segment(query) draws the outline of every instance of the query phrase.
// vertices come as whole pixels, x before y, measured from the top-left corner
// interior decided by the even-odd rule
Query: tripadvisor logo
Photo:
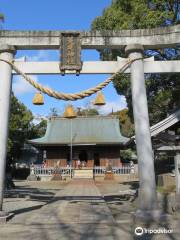
[[[140,236],[144,234],[169,234],[173,232],[173,230],[171,229],[160,228],[156,229],[148,229],[140,227],[136,227],[135,230],[135,234],[138,236]]]
[[[143,228],[141,227],[136,227],[135,229],[135,233],[137,236],[141,236],[143,233]]]

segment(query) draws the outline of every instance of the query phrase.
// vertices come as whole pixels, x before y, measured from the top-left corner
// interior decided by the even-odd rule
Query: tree
[[[59,114],[58,113],[58,109],[54,107],[49,109],[51,110],[50,111],[49,116],[53,117],[57,117]]]
[[[45,131],[45,121],[40,122],[38,126],[34,125],[33,120],[33,115],[31,111],[27,109],[27,108],[23,103],[19,102],[17,98],[15,97],[13,93],[12,92],[11,99],[11,107],[9,125],[9,129],[8,148],[8,152],[7,156],[9,161],[17,160],[19,158],[20,154],[25,142],[29,139],[39,137],[43,135]]]
[[[97,109],[91,108],[86,109],[81,110],[79,109],[77,113],[78,113],[79,116],[94,116],[99,115],[99,111],[98,113]]]
[[[104,10],[102,16],[97,17],[92,24],[92,30],[116,30],[129,29],[152,28],[178,24],[180,21],[180,4],[179,0],[170,1],[164,0],[126,0],[128,1],[121,0],[117,0],[112,2],[111,6]],[[179,74],[146,74],[147,93],[151,124],[156,123],[166,117],[170,113],[180,106],[180,87]],[[129,75],[121,74],[121,76],[116,78],[113,83],[118,94],[125,95],[127,100],[129,110],[129,114],[132,118],[132,102]],[[156,60],[161,60],[180,59],[180,45],[172,49],[160,49],[156,51],[150,49],[144,52],[145,57],[154,55]],[[115,60],[119,56],[124,56],[124,51],[105,49],[101,51],[101,60]]]
[[[29,132],[29,139],[38,138],[42,137],[42,135],[43,137],[46,131],[47,125],[47,120],[44,119],[42,120],[37,124],[35,124],[37,125],[33,124],[30,131]]]
[[[134,125],[131,120],[128,114],[128,112],[129,112],[127,108],[122,110],[119,113],[119,117],[121,129],[122,134],[127,137],[132,137],[130,136],[134,135]]]
[[[0,21],[4,21],[4,16],[1,12],[0,15]]]
[[[15,94],[12,94],[11,99],[11,108],[9,126],[9,130],[8,149],[8,158],[11,159],[15,158],[15,159],[19,157],[21,150],[26,139],[28,139],[28,134],[31,127],[31,123],[33,119],[33,116],[31,112],[27,110],[27,109],[24,104],[20,103],[14,95]]]
[[[2,24],[4,21],[4,16],[1,12],[0,15],[0,30],[2,28]]]
[[[115,112],[112,114],[118,116],[120,125],[121,132],[123,136],[130,137],[133,135],[134,135],[134,125],[131,120],[128,114],[128,112],[129,112],[127,108],[124,109],[120,111]]]

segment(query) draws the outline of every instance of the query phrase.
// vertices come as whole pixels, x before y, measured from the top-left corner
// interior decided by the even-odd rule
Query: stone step
[[[73,177],[74,179],[79,178],[84,178],[93,179],[93,169],[76,169],[75,168]]]

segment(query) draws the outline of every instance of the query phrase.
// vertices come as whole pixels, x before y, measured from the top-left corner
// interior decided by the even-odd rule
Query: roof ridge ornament
[[[69,119],[76,118],[77,117],[77,113],[76,112],[71,104],[70,104],[65,108],[64,117],[67,118],[71,118]]]

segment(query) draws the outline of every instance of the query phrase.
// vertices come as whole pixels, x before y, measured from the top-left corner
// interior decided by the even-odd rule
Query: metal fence
[[[93,173],[95,176],[98,175],[104,175],[106,171],[106,167],[102,167],[96,166],[93,168]]]
[[[35,174],[37,176],[51,176],[55,174],[60,174],[63,176],[71,176],[71,173],[73,176],[73,171],[74,169],[70,167],[61,167],[57,168],[53,167],[46,167],[42,165],[35,165],[31,167],[31,173]],[[131,165],[130,167],[130,164],[126,164],[120,167],[112,167],[112,170],[115,175],[120,175],[133,173],[133,169]],[[103,175],[104,175],[106,171],[106,167],[102,167],[96,166],[93,168],[93,172],[94,176]]]
[[[37,176],[51,176],[55,174],[59,174],[65,176],[70,176],[71,174],[71,169],[72,171],[71,167],[58,168],[52,167],[45,167],[42,165],[33,165],[35,166],[31,167],[31,172]]]
[[[129,173],[133,172],[133,170],[131,166],[129,165],[131,164],[126,164],[120,167],[112,167],[112,170],[114,174],[118,175],[127,174],[131,174]],[[95,176],[98,175],[104,175],[106,171],[106,167],[94,167],[93,170]]]
[[[128,164],[125,164],[127,165],[123,165],[122,167],[113,167],[113,169],[112,169],[114,174],[120,175],[123,174],[129,174],[133,172],[133,168]]]

